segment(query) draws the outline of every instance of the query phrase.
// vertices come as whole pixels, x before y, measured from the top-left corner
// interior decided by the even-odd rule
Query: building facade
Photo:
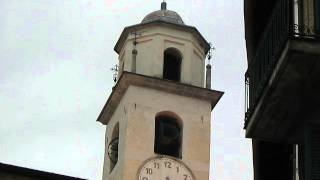
[[[7,164],[0,163],[0,179],[3,180],[86,180],[84,179],[83,179],[67,176],[53,173],[36,170],[22,167],[15,166]]]
[[[320,180],[320,59],[320,0],[244,0],[244,8],[248,69],[245,76],[246,88],[246,112],[245,123],[246,137],[252,139],[253,147],[254,180],[274,179],[291,180]]]
[[[165,179],[186,180],[209,180],[210,152],[210,135],[211,111],[224,93],[210,89],[210,78],[205,78],[206,67],[205,62],[206,56],[210,48],[209,44],[195,27],[185,25],[181,17],[175,12],[167,9],[167,4],[163,2],[160,10],[148,14],[141,23],[124,28],[114,50],[120,55],[118,63],[119,69],[117,82],[106,104],[98,117],[98,121],[107,126],[106,131],[106,141],[103,180],[161,180]],[[210,74],[210,66],[206,66],[209,74]]]

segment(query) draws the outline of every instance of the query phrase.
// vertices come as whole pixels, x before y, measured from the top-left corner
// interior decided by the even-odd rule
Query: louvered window
[[[298,147],[299,148],[298,151],[298,158],[299,168],[298,166],[299,172],[299,180],[304,180],[305,178],[304,179],[305,175],[305,155],[304,146],[301,144],[299,144]]]
[[[320,180],[320,126],[316,126],[314,124],[311,128],[311,174],[312,180]]]
[[[315,9],[314,7],[315,13],[315,25],[316,33],[319,34],[320,32],[320,0],[314,0]]]

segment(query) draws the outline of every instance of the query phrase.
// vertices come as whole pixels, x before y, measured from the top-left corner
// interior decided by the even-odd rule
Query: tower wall
[[[200,87],[204,87],[204,80],[205,58],[206,56],[204,51],[199,44],[198,40],[193,35],[193,34],[181,28],[174,28],[165,26],[153,25],[149,25],[148,27],[140,28],[137,32],[142,34],[137,39],[138,44],[136,48],[138,52],[137,58],[136,73],[159,78],[163,78],[164,51],[168,48],[174,48],[180,51],[182,55],[181,76],[181,83],[189,84]],[[135,36],[131,35],[127,37],[127,38],[119,54],[119,63],[120,71],[119,76],[121,75],[121,71],[123,70],[131,72],[132,68],[132,51],[134,47],[133,42]]]
[[[119,180],[123,179],[123,173],[124,169],[121,167],[124,167],[124,160],[126,136],[127,122],[128,117],[125,109],[126,105],[127,104],[125,100],[126,98],[126,93],[123,98],[120,102],[115,111],[111,119],[106,127],[105,142],[105,153],[104,157],[103,174],[103,180]],[[115,127],[118,122],[119,124],[119,143],[118,148],[119,152],[118,161],[112,171],[111,172],[110,166],[111,162],[108,153],[108,146],[109,144],[112,140],[112,134]]]
[[[141,23],[125,28],[115,46],[115,50],[119,55],[119,67],[118,80],[106,104],[98,117],[98,121],[107,125],[105,158],[103,180],[128,180],[141,179],[146,180],[169,179],[208,180],[210,163],[210,139],[211,111],[224,93],[205,87],[205,62],[206,54],[210,49],[210,45],[194,26],[185,25],[182,19],[176,12],[166,9],[166,3],[162,2],[161,9],[148,14]],[[109,159],[108,152],[110,148],[112,153]],[[113,159],[118,160],[114,167]],[[115,132],[120,135],[115,137]]]
[[[158,113],[162,112],[166,113],[170,112],[175,114],[180,118],[183,123],[182,160],[191,170],[194,174],[196,179],[209,179],[210,144],[210,132],[211,106],[210,102],[184,96],[172,94],[157,90],[143,87],[130,86],[127,90],[110,121],[107,127],[107,135],[106,139],[110,139],[113,128],[117,121],[120,121],[120,132],[121,130],[119,145],[119,161],[109,177],[107,168],[105,168],[104,180],[123,180],[135,179],[140,166],[148,159],[157,155],[154,152],[154,148],[155,118]],[[105,167],[109,166],[109,159],[105,158]]]

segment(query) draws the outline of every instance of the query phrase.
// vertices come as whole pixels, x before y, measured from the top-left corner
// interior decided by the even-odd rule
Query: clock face
[[[149,160],[145,163],[144,163],[140,169],[138,176],[138,180],[195,180],[193,176],[191,171],[181,162],[172,158],[164,156],[160,157],[157,157]]]

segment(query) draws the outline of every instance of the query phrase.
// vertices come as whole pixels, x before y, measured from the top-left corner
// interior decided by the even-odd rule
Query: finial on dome
[[[161,10],[167,10],[167,2],[166,4],[165,0],[161,3]]]

